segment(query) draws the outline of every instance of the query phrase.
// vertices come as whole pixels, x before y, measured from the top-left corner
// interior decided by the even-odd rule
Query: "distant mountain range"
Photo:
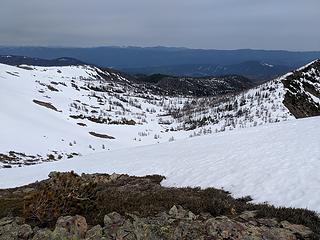
[[[117,78],[111,76],[120,76],[131,82],[132,84],[139,85],[139,87],[157,94],[174,96],[179,95],[185,95],[201,97],[206,96],[212,96],[237,92],[248,89],[256,85],[256,84],[247,78],[239,75],[227,75],[215,77],[209,76],[202,77],[182,76],[177,76],[158,74],[144,75],[146,74],[136,74],[132,75],[121,72],[114,69],[106,68],[100,68],[104,71],[109,73],[106,75],[114,81],[118,80]],[[74,66],[83,66],[87,64],[72,58],[59,58],[50,60],[30,57],[5,55],[7,56],[0,56],[0,63],[9,65],[22,67],[26,69],[32,68],[32,66],[51,67]],[[22,66],[27,65],[29,66]]]
[[[75,66],[79,65],[83,65],[84,63],[76,59],[65,57],[54,59],[44,59],[31,57],[21,56],[15,56],[8,55],[4,56],[0,56],[0,63],[1,63],[14,66],[21,65],[43,66],[49,67],[50,66],[68,66],[72,65]]]
[[[215,76],[236,75],[241,75],[253,80],[256,82],[261,82],[272,79],[287,72],[292,70],[292,67],[283,65],[273,65],[256,61],[249,61],[241,63],[230,65],[217,65],[201,64],[185,65],[163,66],[155,67],[133,68],[123,69],[121,70],[130,74],[136,74],[141,73],[149,75],[156,74],[160,74],[178,76],[201,77]]]
[[[85,48],[59,48],[37,47],[0,47],[0,55],[15,55],[46,59],[56,59],[65,57],[78,59],[83,62],[96,65],[102,67],[109,67],[124,70],[130,73],[141,73],[145,74],[156,73],[167,74],[172,75],[195,76],[199,77],[213,75],[238,74],[260,81],[269,80],[288,71],[306,64],[320,57],[320,52],[295,52],[272,50],[252,50],[248,49],[236,50],[210,50],[179,48],[155,47],[146,48],[134,47],[107,47]]]

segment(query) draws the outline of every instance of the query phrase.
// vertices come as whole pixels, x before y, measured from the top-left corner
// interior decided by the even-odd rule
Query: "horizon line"
[[[310,52],[320,52],[320,50],[296,50],[278,49],[274,49],[252,48],[234,48],[226,49],[204,48],[192,48],[188,47],[166,46],[161,45],[149,46],[140,46],[126,45],[122,46],[110,45],[85,46],[58,46],[50,45],[52,46],[30,45],[0,45],[0,48],[37,48],[58,49],[88,49],[105,48],[132,49],[136,48],[137,49],[162,49],[160,48],[167,49],[187,50],[212,51],[272,51],[277,52],[275,51],[290,52],[298,52],[296,53],[303,52],[303,53]]]

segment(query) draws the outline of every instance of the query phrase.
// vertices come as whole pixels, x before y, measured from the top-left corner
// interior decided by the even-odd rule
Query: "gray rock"
[[[117,235],[121,228],[125,222],[125,219],[119,214],[115,212],[113,212],[106,215],[105,214],[104,221],[104,230],[106,237],[112,238],[116,238]]]
[[[20,239],[28,239],[33,235],[33,231],[30,225],[24,224],[20,226],[19,225],[18,235]]]
[[[242,239],[243,235],[242,232],[245,231],[246,227],[243,223],[236,222],[226,217],[218,217],[216,218],[212,218],[206,221],[206,228],[209,235],[213,237],[221,237],[225,238],[236,237],[236,239]]]
[[[52,231],[51,231],[47,229],[41,229],[37,231],[32,239],[33,240],[54,240],[54,237]]]
[[[181,221],[175,229],[172,237],[170,238],[178,240],[181,239],[203,239],[204,237],[204,235],[202,231],[201,223],[197,222],[187,222]]]
[[[190,211],[188,211],[184,210],[180,205],[176,206],[175,205],[169,210],[169,214],[172,218],[181,219],[195,220],[198,217]]]
[[[113,212],[107,215],[105,215],[104,219],[104,223],[106,227],[114,225],[122,225],[124,223],[124,219],[120,214],[116,212]]]
[[[117,240],[118,239],[133,240],[137,239],[135,234],[134,233],[134,227],[131,221],[129,220],[125,220],[125,221],[121,227],[119,229],[116,235]]]
[[[0,240],[12,240],[29,239],[33,233],[31,226],[24,224],[24,219],[22,218],[4,218],[0,220]]]
[[[80,216],[74,216],[60,217],[57,222],[54,232],[44,229],[33,228],[35,233],[32,239],[33,232],[30,226],[24,223],[24,219],[20,218],[6,218],[0,219],[0,240],[72,240],[82,239],[89,240],[142,240],[146,239],[159,240],[166,240],[194,239],[198,240],[213,239],[234,239],[259,240],[263,239],[274,240],[286,240],[311,239],[312,231],[307,227],[300,225],[292,224],[286,221],[279,222],[274,219],[257,219],[255,212],[244,212],[238,216],[230,217],[225,216],[217,217],[213,217],[209,214],[202,214],[198,217],[191,212],[184,209],[180,206],[175,206],[170,209],[169,213],[162,212],[154,216],[142,217],[132,214],[127,214],[123,216],[115,212],[105,215],[104,220],[104,228],[99,225],[92,227],[89,231],[85,218]]]
[[[97,225],[91,228],[91,229],[87,231],[85,240],[98,240],[102,239],[103,234],[103,230],[101,226],[99,225]]]
[[[12,222],[12,223],[4,225],[0,227],[0,240],[18,240],[19,232],[19,225],[18,225],[14,222]]]
[[[70,239],[80,239],[85,238],[86,233],[88,228],[85,218],[81,216],[77,215],[75,216],[70,216],[60,217],[57,222],[56,225],[55,229],[53,233],[55,237],[59,239],[60,238],[65,239],[63,238]]]
[[[307,237],[312,234],[312,232],[309,228],[302,225],[292,224],[286,221],[283,221],[279,224],[284,228],[290,230],[290,231],[303,237]]]
[[[279,224],[278,223],[276,220],[277,219],[258,219],[255,221],[261,225],[263,225],[269,227],[278,227]]]
[[[257,213],[256,211],[247,211],[243,212],[242,214],[240,214],[238,218],[243,219],[243,220],[248,221],[254,218],[255,218],[255,217]]]
[[[8,217],[0,219],[0,227],[3,226],[10,224],[13,222],[14,222],[15,219],[13,218]]]

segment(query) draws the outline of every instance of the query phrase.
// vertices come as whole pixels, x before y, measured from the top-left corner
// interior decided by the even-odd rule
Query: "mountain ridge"
[[[256,61],[273,65],[280,65],[287,66],[290,70],[304,65],[316,58],[320,58],[320,52],[296,52],[272,50],[253,50],[249,49],[235,50],[207,50],[197,49],[153,47],[148,48],[134,47],[125,48],[119,47],[105,47],[83,48],[76,48],[32,47],[0,47],[0,55],[18,55],[41,58],[47,59],[51,59],[68,56],[90,64],[94,64],[103,67],[112,67],[117,69],[134,68],[161,66],[168,66],[192,64],[228,65],[239,64],[248,61]],[[281,74],[285,74],[284,70]]]

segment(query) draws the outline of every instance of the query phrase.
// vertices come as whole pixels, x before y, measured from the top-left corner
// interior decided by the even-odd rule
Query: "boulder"
[[[4,218],[0,220],[0,240],[16,240],[27,239],[31,238],[31,237],[33,233],[31,226],[24,224],[24,219],[22,218]]]
[[[51,231],[47,229],[41,229],[37,231],[32,239],[33,240],[54,240],[54,237],[52,231]]]
[[[87,231],[85,240],[98,240],[102,239],[103,233],[103,228],[99,225],[97,225],[91,228],[91,229]]]
[[[85,218],[81,216],[77,215],[75,216],[70,216],[60,217],[57,222],[56,225],[55,229],[53,233],[55,237],[59,237],[63,239],[65,238],[68,239],[81,239],[85,238],[86,233],[88,229],[87,223]]]
[[[176,206],[175,205],[169,210],[169,214],[172,218],[181,219],[194,220],[198,217],[190,211],[184,210],[183,207],[179,206],[180,205]]]

